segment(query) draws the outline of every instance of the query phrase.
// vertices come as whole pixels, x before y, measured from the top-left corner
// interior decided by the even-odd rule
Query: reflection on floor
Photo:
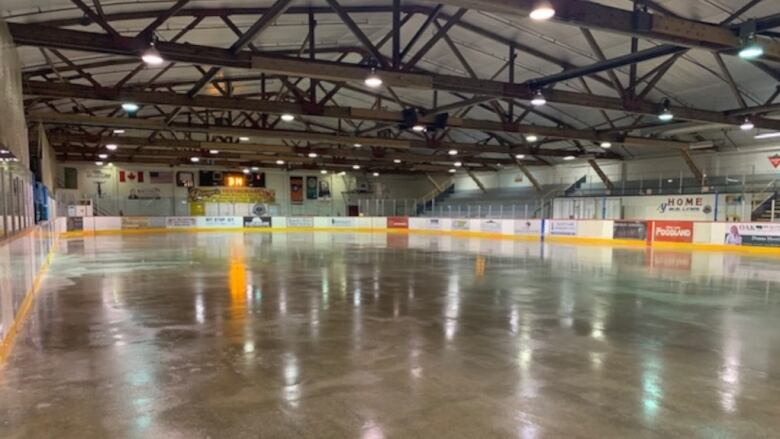
[[[565,246],[506,240],[485,240],[423,235],[322,233],[266,234],[206,233],[76,239],[62,242],[34,311],[0,377],[0,437],[155,437],[178,438],[223,437],[409,438],[544,437],[768,437],[775,435],[780,417],[780,292],[780,260],[729,254],[586,246]]]

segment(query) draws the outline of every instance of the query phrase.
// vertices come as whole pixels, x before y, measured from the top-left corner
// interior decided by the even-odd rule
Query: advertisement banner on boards
[[[684,196],[673,196],[665,197],[658,205],[657,210],[659,214],[672,214],[676,213],[699,214],[710,214],[713,209],[709,201],[712,196],[692,195]]]
[[[780,247],[780,223],[734,223],[728,225],[727,232],[724,237],[724,243],[728,245],[763,246],[764,247]]]
[[[198,227],[211,228],[239,228],[243,227],[243,217],[198,217],[197,220]]]
[[[121,228],[124,230],[131,230],[159,228],[163,228],[166,227],[166,218],[160,217],[121,217]]]
[[[653,241],[670,242],[693,243],[693,222],[689,221],[653,221]]]
[[[577,222],[569,220],[549,220],[550,226],[550,235],[567,236],[575,236],[577,232]]]
[[[350,227],[354,227],[355,225],[354,219],[349,217],[345,217],[343,218],[331,218],[331,226],[334,227],[343,227],[347,228]]]
[[[500,233],[502,227],[501,222],[497,220],[488,219],[480,221],[480,231],[488,233]]]
[[[514,233],[520,235],[541,235],[542,224],[541,220],[522,219],[520,220],[514,220]]]
[[[247,216],[243,216],[243,224],[244,228],[272,228],[272,217]]]
[[[166,217],[166,228],[192,228],[196,227],[197,222],[195,217]]]
[[[647,230],[647,223],[643,221],[614,221],[613,226],[613,239],[646,240],[648,235]]]
[[[387,228],[402,229],[409,229],[409,221],[408,217],[387,217]]]
[[[430,218],[428,221],[427,228],[436,230],[441,228],[441,223],[440,219],[434,218]]]
[[[68,217],[66,225],[66,231],[70,232],[73,231],[83,231],[83,217],[78,217],[72,216],[74,217]]]
[[[287,227],[314,228],[314,221],[312,217],[287,217]]]
[[[452,230],[455,230],[466,231],[470,230],[470,221],[467,219],[453,219],[452,222]]]

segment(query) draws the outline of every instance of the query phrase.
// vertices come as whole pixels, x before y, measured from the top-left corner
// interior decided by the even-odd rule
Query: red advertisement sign
[[[653,230],[653,241],[674,242],[678,242],[689,243],[693,242],[693,222],[689,221],[654,221]]]
[[[408,217],[387,217],[387,227],[390,228],[404,229],[408,229],[409,223]]]

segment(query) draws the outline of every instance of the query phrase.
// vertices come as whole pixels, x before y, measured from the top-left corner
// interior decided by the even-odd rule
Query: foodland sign
[[[653,240],[655,241],[691,243],[693,240],[693,223],[689,221],[655,221],[653,227]]]
[[[671,213],[701,213],[708,214],[712,212],[712,207],[704,202],[704,198],[701,196],[678,196],[674,197],[669,197],[658,205],[658,212],[662,214]]]

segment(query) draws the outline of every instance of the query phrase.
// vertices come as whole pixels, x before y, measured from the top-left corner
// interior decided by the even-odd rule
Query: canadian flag
[[[144,175],[143,171],[136,171],[138,172],[120,170],[119,175],[119,181],[124,183],[128,181],[142,183],[144,180]]]

